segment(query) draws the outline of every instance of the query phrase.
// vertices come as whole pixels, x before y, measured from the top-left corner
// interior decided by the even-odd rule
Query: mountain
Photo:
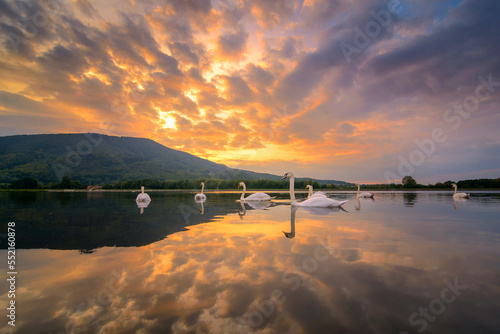
[[[8,183],[24,177],[33,177],[45,183],[52,182],[59,182],[63,174],[68,174],[72,180],[76,180],[86,184],[97,184],[128,180],[149,179],[162,180],[177,180],[205,178],[257,180],[258,179],[279,180],[281,176],[235,169],[203,159],[187,153],[166,147],[150,139],[140,138],[109,136],[93,133],[84,133],[80,134],[56,134],[20,135],[0,137],[0,183]],[[341,181],[331,181],[329,183],[345,184]]]
[[[91,184],[127,180],[144,179],[171,180],[194,179],[203,177],[255,179],[259,178],[274,179],[280,179],[274,175],[257,173],[235,169],[203,159],[187,153],[166,147],[152,140],[143,138],[120,137],[86,133],[87,134],[61,134],[21,135],[0,137],[0,183],[8,182],[28,176],[33,177],[43,182],[58,182],[63,174],[68,174],[72,179]]]

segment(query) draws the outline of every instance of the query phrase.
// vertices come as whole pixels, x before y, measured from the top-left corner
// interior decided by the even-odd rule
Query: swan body
[[[454,189],[454,193],[453,197],[454,199],[457,198],[469,198],[470,196],[470,194],[466,193],[457,193],[457,186],[458,185],[454,184],[452,186]]]
[[[357,198],[373,198],[374,196],[374,194],[368,192],[364,192],[360,193],[359,190],[360,192],[360,186],[361,185],[357,184]]]
[[[311,207],[339,207],[348,201],[340,201],[334,200],[326,197],[319,197],[321,196],[310,198],[301,202],[297,202],[295,198],[294,189],[294,174],[288,171],[281,179],[290,178],[290,192],[291,204],[292,206]]]
[[[313,207],[339,207],[349,201],[345,200],[347,201],[339,201],[325,197],[318,197],[320,196],[311,198],[299,203],[292,204],[292,206]]]
[[[206,200],[206,196],[203,192],[204,190],[204,184],[205,186],[204,182],[201,182],[200,184],[202,187],[201,192],[196,194],[195,197],[195,201],[204,201]]]
[[[319,197],[327,197],[325,193],[320,191],[313,193],[313,186],[311,185],[306,185],[306,189],[307,187],[309,191],[308,196],[308,198]]]
[[[241,182],[240,182],[238,186],[238,188],[243,187],[243,191],[240,198],[241,201],[268,201],[272,199],[274,197],[269,196],[269,195],[262,192],[259,192],[252,194],[245,198],[244,196],[246,191],[246,187],[245,183]]]
[[[141,186],[141,192],[136,198],[136,202],[150,202],[151,200],[150,196],[146,193],[144,191],[144,186]]]

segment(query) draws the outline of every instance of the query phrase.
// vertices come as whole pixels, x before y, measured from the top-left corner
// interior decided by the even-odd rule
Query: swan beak
[[[242,185],[238,185],[238,190],[241,186]]]
[[[282,180],[287,178],[288,174],[286,174],[280,179]]]

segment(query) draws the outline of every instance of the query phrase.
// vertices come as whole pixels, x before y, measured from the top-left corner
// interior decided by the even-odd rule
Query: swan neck
[[[359,183],[357,186],[357,193],[359,196],[360,187]]]
[[[204,188],[204,183],[200,184],[202,185],[201,193],[203,194]]]
[[[144,186],[141,186],[141,193],[144,194]]]
[[[296,201],[295,202],[294,186],[294,179],[293,175],[290,179],[290,195],[292,206]]]
[[[243,190],[241,195],[240,200],[244,200],[244,198],[246,190],[246,186],[243,182]]]
[[[458,187],[454,186],[454,194],[458,193],[457,192],[457,188]]]

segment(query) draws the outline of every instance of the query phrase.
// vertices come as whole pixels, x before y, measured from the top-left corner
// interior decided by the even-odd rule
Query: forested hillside
[[[86,133],[84,134],[59,134],[23,135],[0,137],[0,184],[10,184],[15,181],[27,178],[33,178],[45,184],[52,182],[56,183],[61,181],[64,175],[70,176],[71,180],[90,185],[149,179],[150,180],[164,181],[209,179],[230,180],[280,180],[281,176],[235,169],[203,159],[187,153],[166,147],[152,140],[143,138],[120,137]],[[344,181],[322,180],[319,184],[347,185]]]

